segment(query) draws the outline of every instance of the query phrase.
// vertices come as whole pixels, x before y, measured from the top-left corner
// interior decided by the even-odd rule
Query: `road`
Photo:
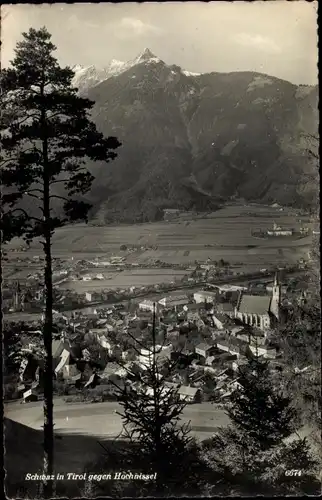
[[[61,398],[54,401],[54,411],[55,431],[63,432],[94,435],[97,436],[114,437],[121,433],[122,427],[121,417],[115,411],[121,411],[120,405],[116,402],[94,403],[74,403],[76,404],[65,403]],[[229,420],[223,409],[219,409],[214,405],[210,403],[203,403],[199,404],[188,405],[184,410],[182,419],[182,423],[190,422],[191,429],[193,433],[197,438],[202,439],[208,438],[215,432],[218,427],[224,427],[228,425]],[[42,402],[21,404],[19,403],[10,403],[5,405],[4,414],[6,417],[35,429],[41,429],[43,424],[43,411]]]

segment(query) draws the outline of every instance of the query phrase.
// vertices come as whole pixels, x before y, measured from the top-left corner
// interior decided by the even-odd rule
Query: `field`
[[[67,281],[58,286],[61,289],[67,289],[74,290],[78,293],[105,289],[129,288],[133,286],[137,287],[172,282],[175,278],[179,278],[185,275],[185,271],[166,269],[143,269],[115,272],[113,273],[100,268],[98,272],[95,268],[95,273],[90,273],[93,274],[102,273],[105,279],[103,280],[81,281]]]
[[[311,244],[311,236],[302,239],[292,238],[264,239],[252,238],[251,232],[271,228],[274,222],[283,227],[291,227],[298,231],[302,224],[294,210],[284,209],[282,213],[279,208],[260,206],[229,206],[202,218],[195,217],[189,221],[175,220],[177,221],[101,227],[89,226],[81,224],[58,229],[53,240],[53,253],[54,257],[80,259],[100,257],[107,259],[111,256],[125,256],[128,263],[147,263],[158,260],[172,264],[178,263],[193,264],[196,260],[200,261],[225,259],[245,272],[278,265],[291,264],[306,256]],[[121,286],[125,286],[130,278],[131,284],[139,283],[140,279],[131,274],[120,273],[117,277]],[[39,256],[40,248],[34,241],[28,253]],[[121,245],[141,247],[134,252],[120,250]],[[15,241],[10,244],[17,247],[21,242]],[[17,251],[11,255],[20,255]],[[304,224],[310,228],[310,223]]]

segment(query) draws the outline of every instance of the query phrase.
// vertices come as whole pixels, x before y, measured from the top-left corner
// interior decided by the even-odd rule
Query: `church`
[[[279,315],[281,299],[281,288],[277,274],[275,278],[271,296],[260,296],[241,293],[234,311],[234,317],[239,319],[244,323],[258,328],[264,330],[274,327],[280,319]]]

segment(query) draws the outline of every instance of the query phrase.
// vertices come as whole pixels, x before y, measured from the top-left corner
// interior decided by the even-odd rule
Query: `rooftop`
[[[216,292],[201,290],[202,291],[195,292],[194,295],[200,294],[199,295],[207,297],[212,297],[216,298],[217,297],[217,293]]]
[[[210,345],[205,343],[201,343],[197,345],[196,348],[207,351],[208,350],[212,347],[214,347]]]
[[[217,310],[224,313],[229,312],[233,312],[234,310],[234,308],[232,304],[227,302],[225,303],[221,303],[217,304]]]
[[[261,296],[247,295],[243,295],[240,304],[238,308],[238,312],[248,314],[252,314],[263,315],[268,314],[270,308],[271,296]]]
[[[188,386],[181,386],[178,391],[178,392],[180,395],[193,396],[191,397],[195,396],[198,390],[198,388],[196,388]]]
[[[170,296],[166,297],[167,302],[174,302],[181,301],[183,300],[188,301],[188,297],[185,295],[178,295],[174,296]]]
[[[141,301],[140,304],[149,305],[153,305],[154,301],[146,299],[145,299]]]
[[[53,340],[52,343],[52,356],[53,358],[58,357],[60,357],[63,350],[69,350],[70,348],[68,342],[65,342],[61,340]]]

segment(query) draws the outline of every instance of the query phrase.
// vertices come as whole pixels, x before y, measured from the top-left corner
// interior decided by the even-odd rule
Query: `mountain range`
[[[122,143],[115,161],[106,165],[102,163],[87,165],[95,177],[90,197],[93,207],[93,216],[102,222],[112,220],[131,222],[157,219],[162,216],[162,208],[175,208],[204,210],[215,209],[223,202],[234,199],[310,207],[317,194],[317,166],[306,150],[316,146],[309,137],[318,134],[318,86],[299,86],[272,76],[253,72],[210,73],[204,74],[191,73],[176,65],[168,65],[146,48],[138,57],[128,62],[114,60],[105,68],[73,66],[75,74],[73,84],[80,93],[94,101],[92,118],[101,132],[117,137]]]

